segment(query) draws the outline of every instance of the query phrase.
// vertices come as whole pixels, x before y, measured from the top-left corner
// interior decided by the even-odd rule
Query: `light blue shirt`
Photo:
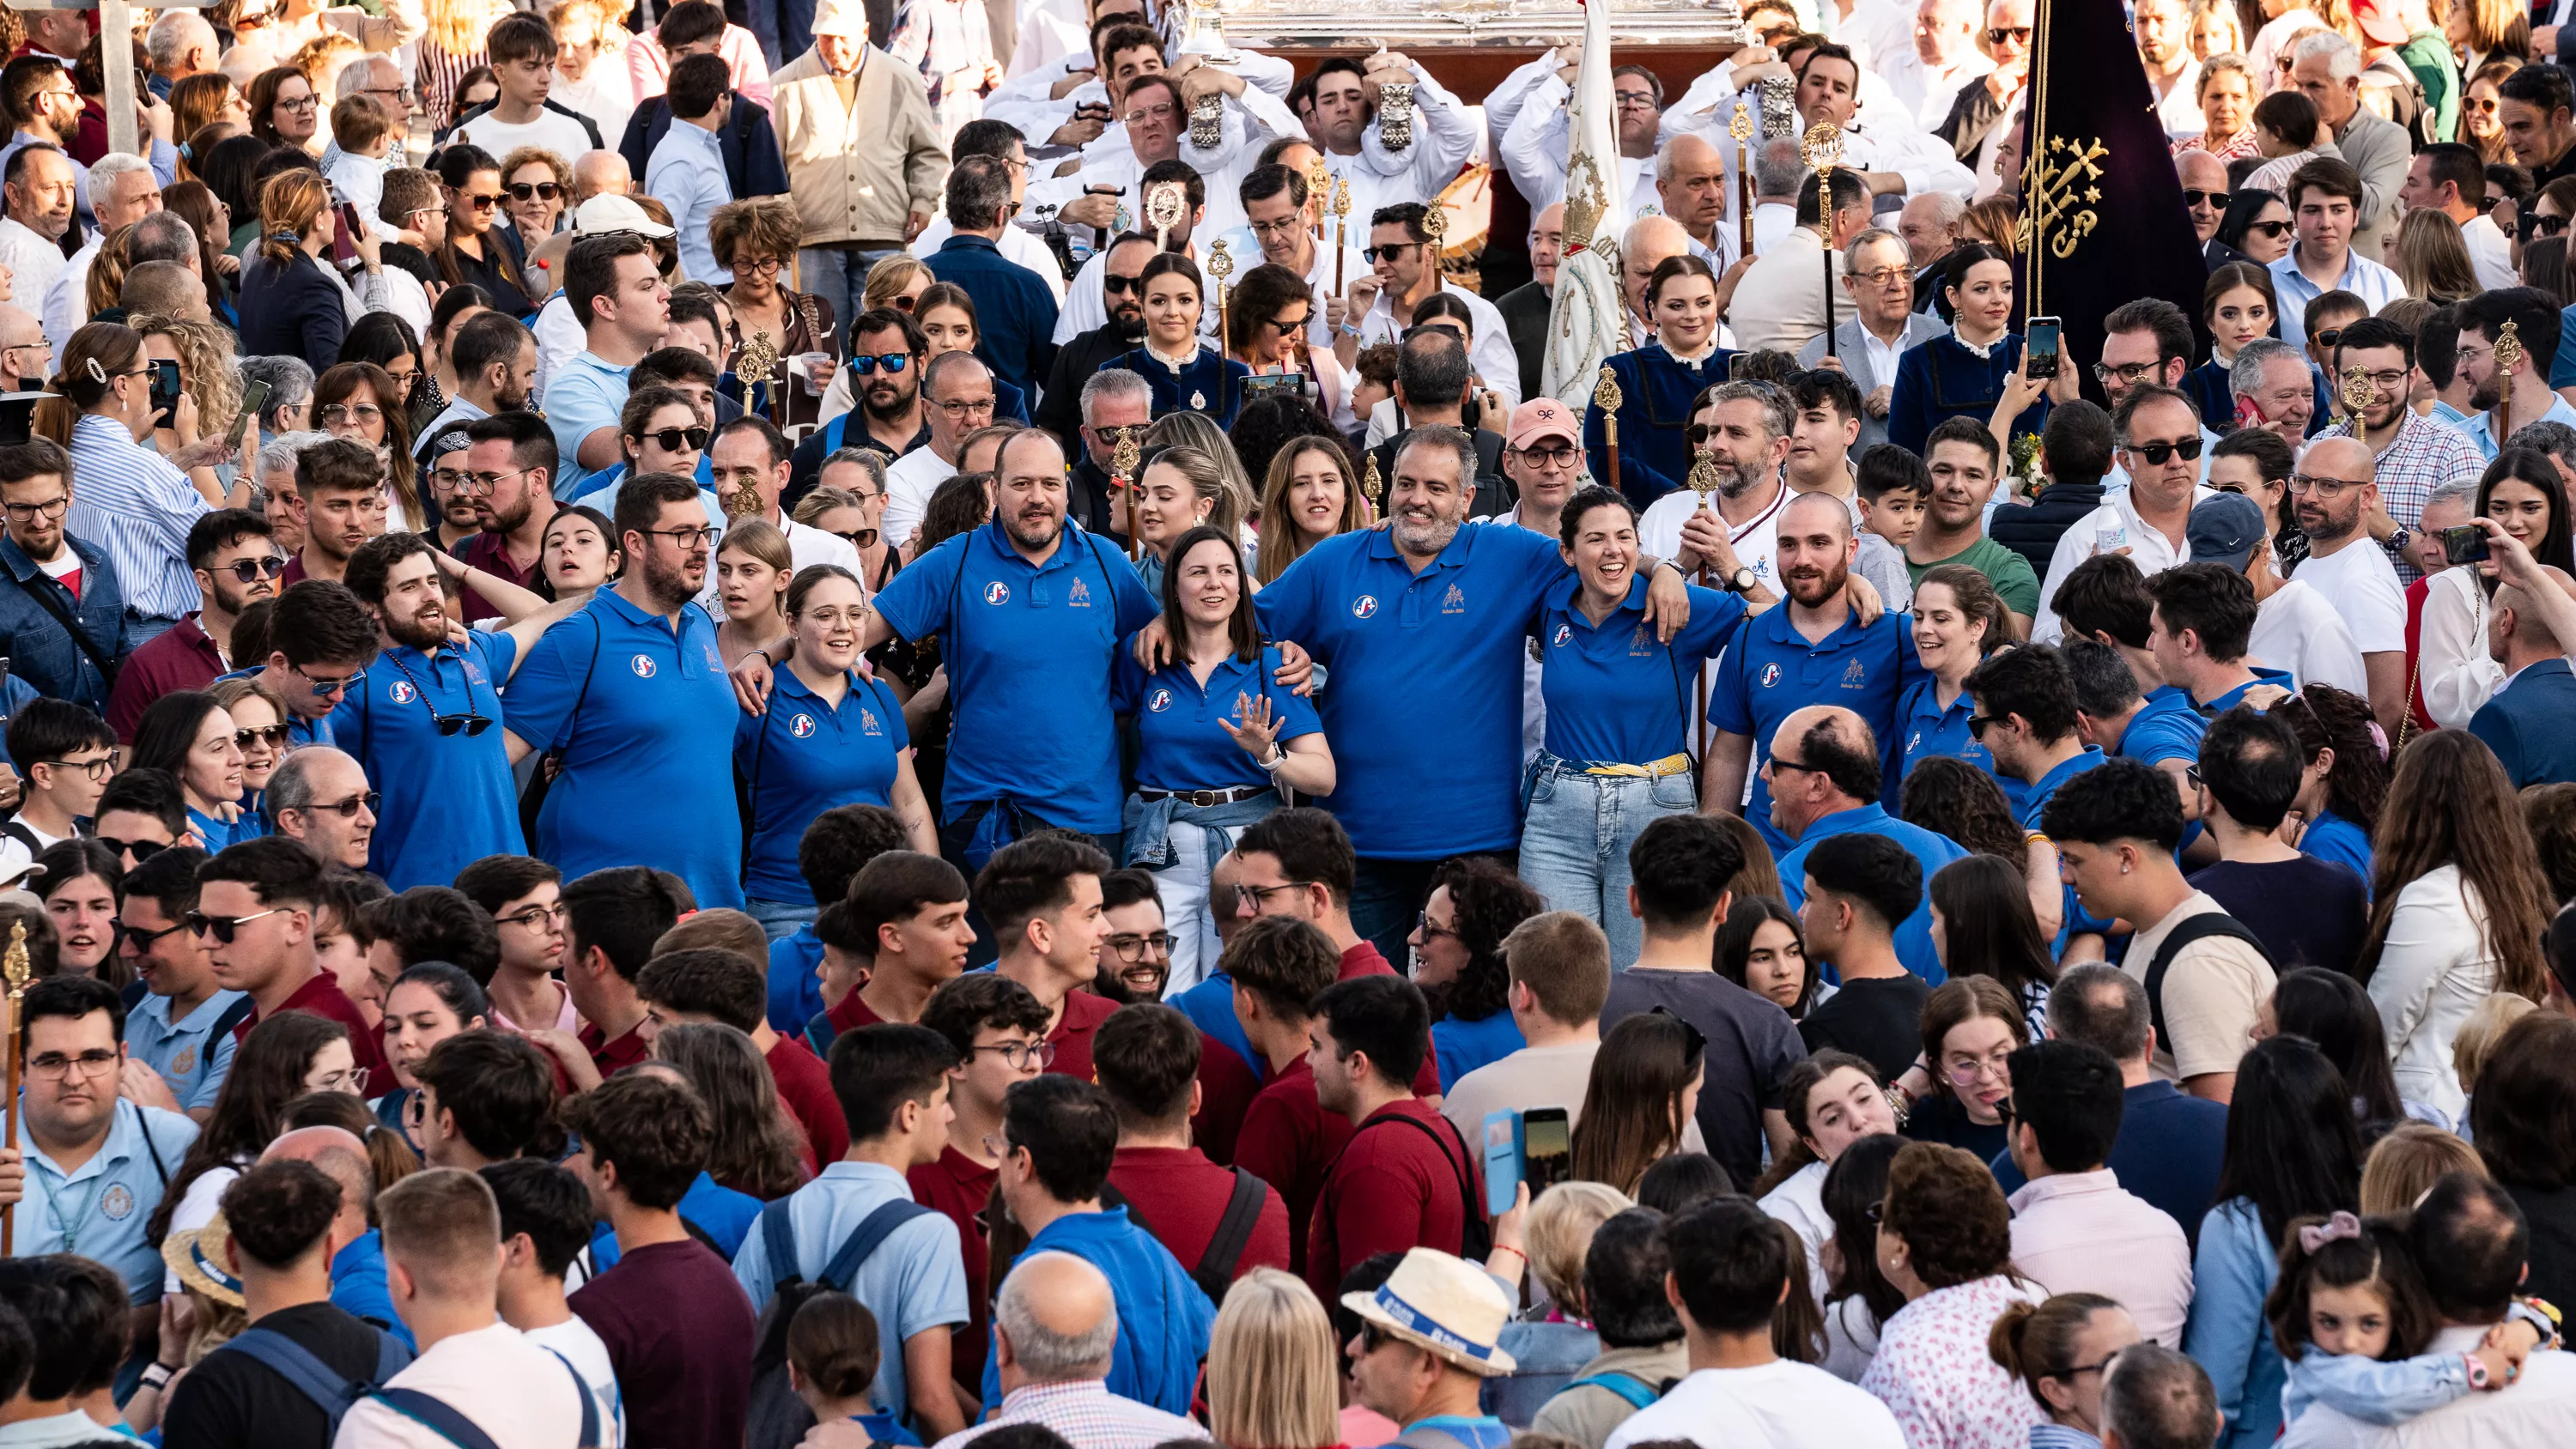
[[[158,1249],[147,1237],[146,1227],[200,1129],[189,1117],[120,1100],[115,1103],[112,1126],[102,1147],[72,1172],[65,1173],[43,1149],[18,1132],[13,1111],[11,1130],[26,1165],[25,1195],[16,1208],[13,1254],[24,1257],[70,1252],[100,1262],[119,1274],[127,1286],[131,1303],[140,1306],[158,1301],[165,1271]]]
[[[152,1067],[161,1075],[184,1110],[211,1109],[230,1068],[237,1045],[230,1032],[213,1034],[212,1026],[245,997],[240,991],[219,990],[176,1023],[169,1018],[172,998],[155,993],[146,994],[127,1015],[125,1039],[130,1055]]]
[[[2373,316],[2388,303],[2407,295],[2402,280],[2390,269],[2348,250],[2345,272],[2332,289],[2320,287],[2298,269],[2296,246],[2269,266],[2279,304],[2277,313],[2282,339],[2299,348],[2305,349],[2304,317],[2307,306],[2327,290],[2345,290],[2360,297]]]
[[[213,509],[185,475],[150,449],[137,444],[123,425],[97,414],[85,414],[74,422],[69,450],[78,483],[65,521],[69,535],[104,548],[123,589],[128,612],[139,617],[174,620],[201,607],[201,596],[186,558],[187,535],[195,522]]]
[[[2476,446],[2483,457],[2492,460],[2498,452],[2498,443],[2492,434],[2493,416],[2491,411],[2481,410],[2470,414],[2454,426]],[[2572,408],[2563,396],[2553,394],[2549,408],[2537,419],[2515,418],[2513,429],[2517,432],[2535,422],[2556,422],[2576,427],[2576,408]]]
[[[934,1212],[898,1226],[860,1266],[848,1291],[870,1309],[880,1328],[881,1362],[869,1396],[878,1409],[901,1416],[909,1412],[902,1345],[925,1330],[967,1323],[969,1302],[958,1230],[945,1216]],[[818,1279],[834,1253],[875,1209],[892,1200],[912,1200],[905,1177],[880,1164],[839,1161],[827,1165],[818,1177],[790,1197],[788,1211],[798,1258],[794,1270],[807,1281]],[[768,1259],[766,1235],[755,1226],[733,1262],[736,1275],[755,1306],[769,1303],[780,1275]]]
[[[715,208],[734,200],[715,131],[676,116],[649,158],[645,178],[645,192],[664,201],[672,213],[682,265],[688,277],[719,286],[731,285],[731,271],[713,255],[709,223]]]
[[[600,469],[584,469],[577,460],[581,441],[601,428],[616,429],[628,394],[630,367],[612,364],[586,349],[567,362],[550,378],[541,403],[557,444],[562,477],[555,490],[558,496],[578,496],[578,484]]]

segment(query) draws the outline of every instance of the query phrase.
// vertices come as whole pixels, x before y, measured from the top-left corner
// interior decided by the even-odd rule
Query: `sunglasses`
[[[241,583],[252,583],[264,578],[271,580],[280,578],[288,564],[286,556],[273,554],[263,557],[237,560],[224,567]]]
[[[1362,250],[1364,260],[1373,264],[1382,258],[1392,260],[1401,255],[1403,251],[1425,244],[1413,242],[1406,242],[1367,247]]]
[[[2565,231],[2570,219],[2562,216],[2548,216],[2540,214],[2535,209],[2520,213],[2518,224],[2521,237],[2526,240],[2555,236]]]
[[[196,911],[188,912],[185,922],[192,935],[211,935],[218,944],[232,944],[241,925],[277,914],[284,908],[272,908],[265,911],[237,917],[210,916]]]
[[[881,368],[890,375],[905,372],[912,357],[909,353],[895,352],[870,355],[865,354],[853,356],[848,363],[849,369],[857,376],[871,376]]]
[[[439,736],[443,738],[453,737],[461,732],[468,738],[480,737],[488,730],[492,722],[488,717],[476,713],[454,714],[438,714],[433,712],[433,722]],[[372,793],[365,798],[371,810],[377,797]],[[354,810],[344,810],[344,814],[354,814]]]
[[[534,183],[510,183],[506,189],[513,199],[524,202],[532,199],[555,200],[561,192],[561,187],[555,181]]]
[[[2207,191],[2186,188],[2182,194],[2188,208],[2196,209],[2205,205],[2212,209],[2223,210],[2231,203],[2231,193],[2218,191]]]
[[[666,452],[677,452],[685,446],[689,451],[703,451],[711,434],[710,430],[703,427],[663,428],[632,435],[638,442],[651,441]]]
[[[2014,40],[2027,45],[2033,33],[2032,27],[2022,26],[2020,27],[1997,27],[1988,29],[1985,33],[1989,46],[2000,46],[2008,40]]]
[[[1141,284],[1141,276],[1122,277],[1114,274],[1105,274],[1103,280],[1103,291],[1109,295],[1121,295],[1138,289]]]
[[[499,195],[479,195],[467,194],[458,198],[479,213],[491,211],[497,207],[501,199]]]
[[[284,749],[289,737],[288,727],[282,724],[265,727],[237,729],[233,734],[237,747],[247,750],[256,742],[263,742],[272,750]]]
[[[2292,228],[2292,224],[2284,220],[2266,220],[2250,222],[2247,227],[2248,233],[2258,233],[2268,239],[2277,239],[2287,234]]]
[[[137,841],[126,841],[104,836],[96,836],[97,842],[118,856],[131,855],[139,863],[169,847],[171,842],[141,840]]]
[[[2195,461],[2200,457],[2204,441],[2196,436],[2172,442],[2154,442],[2133,444],[2130,448],[2151,466],[2160,466],[2177,455],[2184,461]]]
[[[335,813],[346,819],[353,819],[362,808],[371,812],[377,810],[381,797],[379,792],[369,791],[334,803],[318,803],[306,808],[315,812],[325,811]],[[454,731],[442,730],[442,734],[450,734]],[[229,940],[228,936],[218,938]]]

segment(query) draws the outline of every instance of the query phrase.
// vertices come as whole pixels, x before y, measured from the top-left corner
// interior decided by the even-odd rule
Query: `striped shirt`
[[[1053,1431],[1076,1449],[1123,1449],[1172,1441],[1206,1439],[1206,1433],[1190,1420],[1108,1393],[1102,1379],[1022,1385],[1005,1396],[995,1416],[942,1439],[936,1449],[956,1449],[1007,1423],[1035,1423]]]
[[[213,510],[184,473],[136,442],[122,425],[96,414],[85,414],[75,421],[69,450],[75,474],[67,531],[104,548],[125,588],[127,612],[136,617],[173,620],[201,607],[201,596],[186,558],[186,540],[193,522]]]

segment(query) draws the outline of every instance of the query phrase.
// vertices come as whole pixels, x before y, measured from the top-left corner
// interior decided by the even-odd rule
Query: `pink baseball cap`
[[[1571,411],[1555,399],[1541,397],[1522,402],[1510,414],[1506,431],[1506,442],[1514,449],[1523,449],[1540,438],[1558,436],[1575,443],[1580,444],[1580,428]]]

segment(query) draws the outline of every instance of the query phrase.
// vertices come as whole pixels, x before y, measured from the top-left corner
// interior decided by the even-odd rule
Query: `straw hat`
[[[214,1301],[232,1307],[245,1306],[241,1280],[226,1264],[226,1249],[231,1239],[227,1220],[219,1211],[204,1227],[193,1230],[174,1230],[167,1235],[161,1251],[165,1263],[183,1284]]]
[[[1514,1359],[1495,1345],[1510,1314],[1510,1306],[1498,1284],[1479,1268],[1451,1254],[1424,1247],[1411,1248],[1389,1278],[1374,1294],[1344,1293],[1341,1304],[1370,1324],[1435,1355],[1454,1366],[1482,1377],[1503,1376],[1516,1370]]]

